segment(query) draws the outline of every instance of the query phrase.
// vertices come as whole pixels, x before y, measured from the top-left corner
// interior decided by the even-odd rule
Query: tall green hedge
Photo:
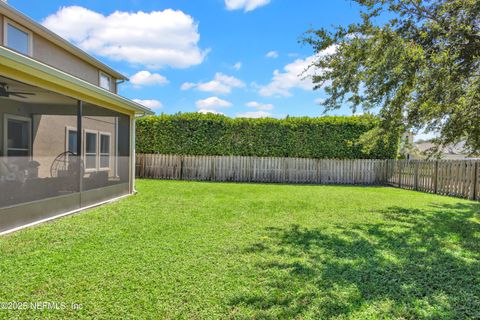
[[[194,155],[224,155],[323,158],[352,159],[371,158],[383,159],[396,157],[399,138],[398,134],[393,133],[369,151],[360,143],[360,137],[377,126],[379,120],[372,116],[362,116],[342,117],[334,116],[314,118],[302,117],[289,117],[281,120],[268,118],[264,119],[229,118],[221,115],[192,113],[152,116],[142,118],[137,120],[136,130],[137,136],[137,153],[152,153]]]

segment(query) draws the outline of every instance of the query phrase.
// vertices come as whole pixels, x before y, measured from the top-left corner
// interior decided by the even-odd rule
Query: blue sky
[[[310,47],[301,45],[298,41],[304,32],[311,28],[328,27],[359,21],[359,8],[350,0],[300,0],[208,0],[146,1],[142,0],[100,1],[84,0],[42,1],[8,0],[9,4],[55,31],[114,68],[131,78],[132,82],[122,85],[120,93],[128,98],[142,100],[146,104],[154,107],[157,113],[168,113],[204,111],[219,112],[232,116],[321,116],[324,108],[314,102],[323,98],[323,92],[311,90],[311,83],[307,80],[301,80],[297,75],[311,59],[313,52]],[[350,115],[351,111],[346,106],[331,114]]]

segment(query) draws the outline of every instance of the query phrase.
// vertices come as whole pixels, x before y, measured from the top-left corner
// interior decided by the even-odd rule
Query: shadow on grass
[[[303,228],[295,224],[287,228],[267,228],[261,240],[243,251],[247,257],[257,262],[256,285],[248,291],[239,293],[229,301],[232,313],[245,315],[252,318],[313,318],[320,319],[340,317],[349,318],[368,318],[387,317],[411,319],[432,319],[441,318],[464,319],[480,318],[480,224],[473,219],[479,217],[480,204],[458,204],[454,205],[432,205],[426,210],[414,210],[398,207],[392,207],[382,213],[385,218],[382,223],[335,227],[323,230]]]

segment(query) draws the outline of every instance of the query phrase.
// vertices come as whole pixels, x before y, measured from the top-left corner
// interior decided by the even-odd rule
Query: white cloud
[[[227,9],[230,10],[243,10],[246,12],[252,11],[259,7],[269,4],[271,0],[225,0],[225,4]]]
[[[236,117],[241,118],[262,118],[271,117],[273,116],[269,113],[264,111],[254,111],[256,112],[252,112],[238,113],[237,112]]]
[[[298,59],[284,67],[284,71],[282,72],[278,69],[274,71],[272,81],[267,85],[260,87],[259,93],[263,96],[291,96],[291,89],[296,88],[300,88],[304,90],[310,90],[314,87],[310,78],[303,78],[308,74],[301,74],[306,70],[308,66],[312,64],[315,59],[315,55],[304,59]]]
[[[149,100],[133,99],[134,103],[135,102],[151,109],[158,109],[162,107],[163,106],[161,102],[157,100]]]
[[[153,74],[148,71],[140,71],[132,76],[130,79],[131,83],[137,86],[148,85],[164,85],[168,83],[169,82],[166,77],[163,76],[157,73],[153,73]]]
[[[246,103],[246,106],[253,108],[254,108],[261,111],[271,110],[275,107],[274,106],[273,104],[262,104],[258,102],[254,101],[253,101]]]
[[[202,63],[208,51],[200,49],[198,45],[200,37],[197,24],[192,17],[179,10],[167,9],[163,11],[141,12],[127,12],[117,11],[107,16],[79,6],[61,7],[56,13],[49,16],[43,21],[43,25],[57,33],[86,51],[92,53],[115,60],[124,61],[154,69],[158,69],[168,66],[176,68],[185,68]]]
[[[182,84],[180,88],[182,89],[180,90],[188,90],[196,86],[196,84],[194,83],[188,82],[186,82]]]
[[[426,132],[422,130],[414,136],[414,141],[416,142],[419,140],[429,140],[440,137],[439,136],[439,134],[435,132],[424,133]]]
[[[264,55],[268,58],[277,58],[279,57],[279,53],[276,51],[270,51]]]
[[[316,59],[322,56],[331,54],[335,52],[337,46],[331,46],[318,55],[311,56],[304,59],[297,59],[293,62],[285,66],[282,71],[278,70],[278,69],[273,72],[273,76],[271,82],[264,86],[260,86],[259,91],[260,95],[265,96],[292,96],[291,90],[295,88],[306,90],[313,90],[313,85],[311,77],[316,74],[322,71],[312,68],[308,69]]]
[[[315,99],[314,102],[315,104],[319,105],[323,105],[325,103],[325,99],[321,98],[317,98],[319,99]]]
[[[218,94],[229,94],[233,88],[241,88],[246,85],[240,80],[232,76],[228,76],[221,73],[216,73],[214,79],[208,82],[201,82],[195,83],[187,82],[182,84],[181,89],[184,90],[188,90],[194,88],[200,91],[206,92],[210,92]]]
[[[210,98],[199,100],[196,103],[197,108],[202,109],[215,110],[218,108],[224,108],[232,106],[232,103],[228,101],[220,99],[221,98],[215,97],[210,97]]]
[[[223,115],[225,114],[221,112],[216,110],[208,109],[201,109],[197,111],[199,112],[197,113],[208,114],[208,113],[215,114]]]
[[[239,70],[242,68],[242,62],[238,62],[234,64],[233,67],[234,69],[238,71]]]

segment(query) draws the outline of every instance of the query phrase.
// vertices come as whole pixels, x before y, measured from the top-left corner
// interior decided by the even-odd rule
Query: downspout
[[[135,194],[137,193],[135,186],[136,170],[136,145],[135,147],[136,139],[136,129],[135,114],[134,114],[131,121],[131,128],[132,132],[131,139],[132,154],[131,156],[132,166],[131,171],[132,169],[132,177],[131,175],[132,183],[132,193]]]
[[[132,193],[135,194],[138,192],[135,188],[136,168],[136,118],[141,118],[148,115],[145,111],[142,115],[140,113],[138,117],[134,114],[132,118],[131,119],[131,128],[132,132],[131,139],[131,148],[132,146],[131,160],[132,164],[131,167]]]
[[[120,80],[117,80],[115,81],[116,91],[115,93],[118,94],[118,91],[119,85],[123,84],[125,81],[124,79]]]

